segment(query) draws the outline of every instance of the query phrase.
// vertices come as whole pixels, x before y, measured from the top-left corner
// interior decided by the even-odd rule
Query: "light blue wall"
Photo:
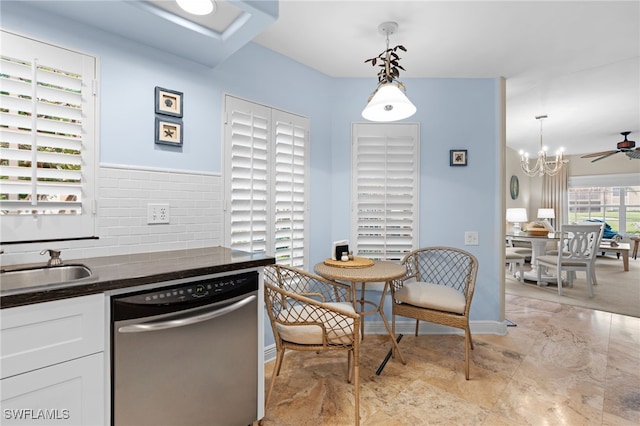
[[[98,56],[101,64],[100,89],[100,162],[196,171],[221,172],[222,113],[221,108],[223,94],[227,93],[309,117],[311,122],[310,245],[311,265],[326,258],[331,241],[349,236],[349,195],[351,122],[363,121],[359,114],[375,84],[375,76],[365,79],[333,79],[255,44],[249,44],[214,70],[88,27],[49,15],[34,13],[18,15],[3,3],[1,27]],[[417,114],[408,121],[421,123],[421,196],[420,245],[448,245],[467,249],[479,258],[480,264],[477,291],[472,308],[472,320],[499,321],[502,296],[500,277],[503,271],[497,257],[502,247],[500,228],[502,214],[499,209],[502,186],[500,177],[499,79],[406,79],[408,95],[418,108]],[[156,85],[184,92],[184,147],[180,150],[153,144],[153,93]],[[449,167],[449,149],[467,149],[469,165],[465,167]],[[463,246],[464,231],[479,231],[480,246]]]
[[[499,320],[501,301],[500,277],[503,271],[497,257],[503,244],[500,237],[500,191],[502,187],[500,169],[499,79],[403,79],[408,96],[417,108],[417,113],[405,121],[419,123],[421,132],[420,161],[421,174],[420,185],[420,246],[444,245],[466,249],[479,258],[480,265],[471,316],[475,320]],[[375,87],[375,78],[367,79],[341,79],[334,81],[334,95],[341,100],[332,104],[333,150],[332,154],[333,174],[332,186],[333,204],[331,235],[333,241],[349,237],[350,187],[343,184],[350,180],[350,123],[364,121],[360,115],[369,94]],[[449,153],[450,149],[468,149],[468,167],[449,167]],[[479,231],[479,246],[464,246],[464,231]],[[386,313],[391,314],[387,305]]]

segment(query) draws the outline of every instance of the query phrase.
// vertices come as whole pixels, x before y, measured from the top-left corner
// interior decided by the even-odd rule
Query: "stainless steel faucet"
[[[49,249],[45,249],[40,252],[41,256],[48,252],[50,254],[50,258],[47,263],[47,266],[53,266],[62,265],[63,263],[62,259],[60,257],[61,251],[59,250]]]

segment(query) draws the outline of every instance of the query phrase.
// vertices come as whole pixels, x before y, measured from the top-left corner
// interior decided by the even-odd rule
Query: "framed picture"
[[[182,146],[183,142],[183,124],[181,119],[170,118],[168,117],[156,116],[155,121],[155,144],[161,144],[177,146]]]
[[[467,166],[467,150],[450,150],[450,166]]]
[[[177,117],[183,117],[183,93],[155,86],[155,113]]]

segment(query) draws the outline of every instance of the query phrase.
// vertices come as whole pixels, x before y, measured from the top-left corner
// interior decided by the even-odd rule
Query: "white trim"
[[[486,334],[503,336],[507,334],[508,330],[505,322],[493,321],[471,321],[470,324],[472,335],[482,335]],[[453,328],[425,322],[421,322],[419,329],[419,335],[462,335],[464,332],[460,329]],[[365,335],[387,335],[388,333],[382,321],[365,321]],[[414,335],[415,331],[415,320],[404,320],[402,321],[396,321],[396,334]],[[276,348],[275,343],[264,347],[264,362],[267,363],[276,359]]]
[[[507,335],[507,330],[506,323],[497,321],[470,321],[470,327],[472,334],[484,334]],[[425,334],[430,335],[463,334],[463,330],[455,328],[422,321],[421,320],[419,328],[419,335]],[[401,334],[414,335],[415,331],[415,320],[409,319],[404,319],[400,320],[396,320],[396,334]],[[382,321],[367,321],[365,323],[365,329],[364,334],[387,334],[387,330]],[[391,317],[389,321],[391,324]]]
[[[117,169],[132,170],[145,171],[167,173],[173,173],[195,175],[215,176],[220,177],[223,175],[219,172],[210,172],[191,170],[177,169],[173,169],[132,165],[105,163],[100,162],[99,167],[102,168],[108,168]]]

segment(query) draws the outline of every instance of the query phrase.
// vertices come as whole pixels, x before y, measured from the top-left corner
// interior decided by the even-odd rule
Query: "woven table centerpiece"
[[[336,260],[330,259],[328,258],[324,260],[324,264],[334,267],[351,268],[360,268],[369,267],[374,264],[373,260],[367,258],[359,257],[354,257],[353,260],[346,261]]]

